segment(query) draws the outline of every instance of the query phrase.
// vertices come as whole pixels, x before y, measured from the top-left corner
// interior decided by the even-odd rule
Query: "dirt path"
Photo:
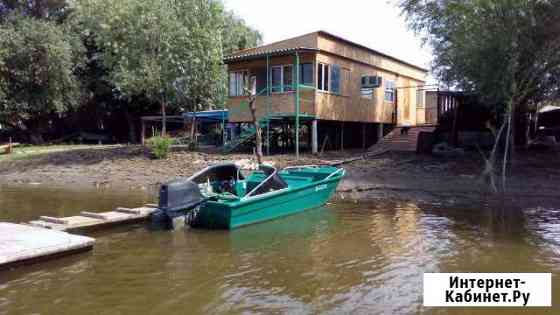
[[[160,184],[175,178],[189,176],[208,165],[229,161],[235,161],[247,166],[253,163],[252,156],[247,154],[225,154],[206,152],[172,152],[166,160],[153,160],[146,157],[141,146],[114,146],[104,147],[90,146],[74,148],[70,150],[56,150],[23,158],[0,160],[0,184],[21,184],[30,183],[52,185],[93,186],[107,188],[152,190]],[[487,187],[479,178],[483,163],[478,154],[466,155],[460,159],[448,160],[408,153],[389,153],[370,159],[357,161],[344,165],[348,175],[339,186],[339,197],[355,199],[370,198],[388,198],[392,197],[412,199],[468,197],[478,198],[489,194]],[[526,156],[520,155],[508,180],[508,192],[513,195],[552,198],[560,198],[560,159],[557,153],[548,153]],[[279,167],[302,164],[318,164],[328,161],[336,161],[358,155],[360,152],[331,152],[320,158],[304,154],[299,161],[292,155],[280,155],[265,157],[265,161]]]

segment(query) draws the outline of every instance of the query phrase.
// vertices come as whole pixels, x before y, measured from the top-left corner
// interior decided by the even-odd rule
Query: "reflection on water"
[[[524,313],[517,309],[476,309],[477,313],[522,314],[557,314],[559,310],[557,291],[560,247],[560,210],[550,207],[511,208],[495,210],[486,204],[450,206],[393,201],[379,201],[372,204],[338,204],[297,215],[232,231],[191,230],[170,232],[149,230],[142,224],[94,234],[98,241],[93,252],[0,273],[0,314],[124,314],[275,313],[452,314],[471,314],[474,309],[427,309],[422,307],[422,273],[427,272],[553,272],[553,309],[531,309]],[[24,198],[29,191],[9,192],[0,192],[0,219],[21,222],[42,213],[30,209],[43,209],[68,214],[71,208],[102,210],[126,203],[143,203],[151,197],[141,194],[93,194],[94,198],[60,190],[49,194],[49,198]],[[9,205],[11,213],[3,212]]]

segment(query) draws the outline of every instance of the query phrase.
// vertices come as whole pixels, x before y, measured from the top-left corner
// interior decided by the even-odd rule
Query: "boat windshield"
[[[287,183],[280,177],[276,168],[269,166],[263,165],[259,168],[264,174],[266,176],[264,180],[254,187],[245,197],[255,196],[274,191],[286,188],[288,187]]]
[[[243,175],[242,175],[238,166],[232,163],[223,164],[211,166],[197,173],[188,179],[200,185],[206,194],[219,193],[228,192],[237,195],[235,187],[239,181],[244,179]]]

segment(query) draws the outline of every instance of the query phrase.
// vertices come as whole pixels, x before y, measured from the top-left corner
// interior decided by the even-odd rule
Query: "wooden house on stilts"
[[[240,127],[252,120],[244,88],[249,87],[256,95],[256,110],[263,129],[265,152],[288,150],[299,154],[300,148],[305,148],[315,153],[322,149],[365,148],[374,144],[392,128],[402,126],[413,127],[425,124],[424,89],[427,73],[425,69],[323,31],[312,33],[270,44],[240,51],[225,57],[229,75],[229,96],[226,104],[229,122]],[[235,140],[228,145],[232,150],[251,136],[251,132],[238,131]]]

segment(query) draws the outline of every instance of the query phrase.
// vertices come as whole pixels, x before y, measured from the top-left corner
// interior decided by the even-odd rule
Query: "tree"
[[[32,142],[39,143],[43,141],[40,132],[41,127],[47,124],[49,115],[55,113],[60,114],[79,103],[80,97],[80,86],[75,74],[76,69],[80,64],[80,57],[83,49],[78,38],[74,36],[64,27],[51,22],[15,14],[9,14],[0,25],[0,121],[9,126],[24,129],[31,133]]]
[[[411,28],[424,36],[425,41],[432,46],[434,55],[433,67],[435,75],[451,86],[456,86],[467,91],[478,93],[487,104],[498,104],[498,112],[523,112],[527,107],[549,96],[551,89],[557,88],[551,75],[557,71],[560,64],[560,2],[556,0],[545,1],[537,0],[481,0],[473,1],[451,0],[447,1],[427,0],[401,0],[400,5],[407,18]]]
[[[516,127],[522,116],[530,107],[553,95],[558,88],[557,78],[560,66],[560,0],[475,0],[471,1],[455,0],[442,1],[434,0],[401,0],[399,3],[412,29],[423,35],[425,41],[432,47],[434,55],[433,68],[435,75],[451,86],[455,86],[469,92],[474,92],[481,96],[483,102],[495,106],[497,120],[506,121],[507,129],[503,134],[507,143],[511,142],[515,146],[523,142],[521,136],[527,134]],[[507,152],[504,156],[504,162],[507,162]]]
[[[60,21],[66,17],[68,11],[67,0],[0,0],[0,19],[6,17],[15,12],[25,16],[31,16],[40,19],[44,19]]]
[[[96,43],[101,51],[99,55],[108,71],[109,80],[122,95],[130,98],[136,95],[142,95],[160,104],[164,123],[162,133],[165,134],[165,119],[167,105],[178,106],[180,99],[184,106],[193,109],[213,102],[213,98],[220,93],[221,59],[221,3],[207,0],[124,0],[120,1],[104,0],[80,0],[77,5],[78,13],[85,28],[84,34],[93,36]]]
[[[232,12],[224,12],[224,26],[222,34],[224,55],[230,54],[236,51],[258,46],[258,45],[262,44],[262,35],[259,31],[255,30],[248,26],[243,19],[238,17]]]

